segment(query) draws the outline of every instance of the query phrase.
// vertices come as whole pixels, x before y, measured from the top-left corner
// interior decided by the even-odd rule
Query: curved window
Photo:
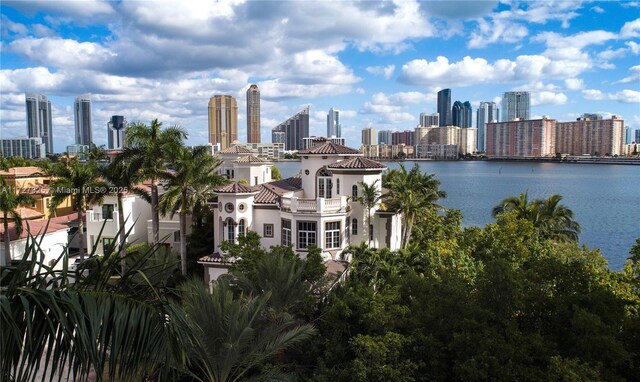
[[[353,185],[352,188],[352,196],[355,197],[353,198],[358,197],[358,187],[357,185]]]
[[[226,223],[227,233],[227,241],[234,243],[235,241],[235,227],[236,225],[232,219],[227,219]]]
[[[358,233],[358,223],[357,219],[353,219],[351,223],[352,236],[353,235],[357,235]]]
[[[238,224],[238,237],[246,235],[245,234],[245,220],[243,219],[241,219]]]

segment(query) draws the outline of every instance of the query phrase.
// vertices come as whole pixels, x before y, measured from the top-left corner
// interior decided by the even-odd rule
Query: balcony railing
[[[283,211],[309,213],[327,213],[344,212],[348,205],[346,196],[342,196],[338,198],[317,198],[313,199],[309,198],[300,198],[296,197],[286,198],[282,198],[281,203],[281,208]]]
[[[110,217],[106,218],[104,217],[102,212],[95,212],[91,210],[87,211],[87,220],[93,222],[100,222],[105,220],[110,221],[117,221],[118,219],[118,213],[117,211],[113,211]]]

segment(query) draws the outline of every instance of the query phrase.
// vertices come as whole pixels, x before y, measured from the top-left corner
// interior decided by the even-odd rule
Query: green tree
[[[267,307],[272,292],[251,296],[235,297],[231,289],[223,283],[213,282],[210,293],[201,283],[190,283],[185,287],[184,305],[187,316],[195,328],[195,336],[198,340],[193,347],[189,349],[190,362],[202,372],[206,381],[218,382],[237,381],[250,379],[263,380],[281,380],[286,376],[277,363],[276,356],[288,349],[310,338],[315,332],[314,326],[307,324],[299,325],[286,315],[272,316]]]
[[[4,233],[4,257],[0,258],[2,265],[11,265],[11,241],[9,227],[9,220],[13,220],[16,234],[18,235],[22,232],[23,224],[19,211],[20,206],[30,205],[35,201],[31,195],[16,193],[14,189],[8,186],[4,178],[0,176],[0,210],[2,214]]]
[[[151,184],[152,234],[154,243],[159,243],[159,204],[158,181],[166,174],[167,164],[183,144],[183,140],[187,137],[185,130],[178,126],[162,129],[162,123],[154,119],[149,126],[140,122],[132,124],[127,130],[125,142],[125,148],[117,160],[129,160],[139,168],[143,177],[150,180]]]
[[[359,196],[355,197],[354,200],[361,204],[363,208],[367,214],[367,218],[366,222],[367,226],[368,240],[369,246],[371,243],[371,232],[368,232],[372,229],[371,222],[371,210],[377,206],[380,202],[382,198],[381,193],[378,187],[379,180],[377,178],[373,183],[369,184],[361,181],[358,182],[361,192]]]
[[[123,207],[123,196],[128,193],[134,193],[150,203],[150,197],[147,191],[138,185],[142,181],[140,173],[134,165],[129,160],[113,161],[106,167],[101,168],[100,172],[104,179],[109,185],[111,190],[115,191],[117,201],[119,228],[119,245],[120,257],[123,258],[126,250],[125,241],[126,234],[125,223],[125,219]]]
[[[77,233],[78,237],[80,259],[84,260],[85,253],[84,226],[84,218],[86,210],[91,204],[100,203],[103,199],[108,185],[100,179],[100,175],[95,162],[91,161],[82,164],[77,158],[73,158],[66,163],[57,163],[50,168],[50,174],[54,177],[49,186],[53,191],[50,209],[53,213],[58,206],[70,196],[74,210],[77,212],[78,224],[78,229]]]
[[[223,184],[226,180],[217,174],[216,168],[219,166],[220,162],[209,154],[206,146],[199,146],[192,149],[184,147],[179,148],[175,153],[172,162],[173,171],[165,172],[164,177],[168,180],[166,192],[162,196],[160,200],[160,211],[164,214],[170,213],[172,217],[177,211],[180,221],[180,245],[181,267],[183,274],[187,275],[187,242],[186,238],[187,216],[196,206],[204,206],[213,194],[213,187]],[[210,186],[209,193],[202,192],[203,187]]]
[[[272,180],[281,180],[282,178],[281,172],[277,166],[273,165],[272,167],[271,165],[271,176]]]

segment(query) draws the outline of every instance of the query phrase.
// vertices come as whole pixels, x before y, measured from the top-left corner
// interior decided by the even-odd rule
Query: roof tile
[[[361,157],[356,157],[334,163],[328,166],[328,168],[339,169],[384,169],[388,167],[384,164],[367,158]]]
[[[297,153],[300,155],[354,155],[361,154],[360,151],[352,148],[328,141],[322,144],[308,149],[302,150]]]
[[[257,187],[253,187],[242,183],[236,182],[231,183],[223,186],[217,187],[214,191],[218,193],[242,194],[249,193],[255,193],[261,190]]]

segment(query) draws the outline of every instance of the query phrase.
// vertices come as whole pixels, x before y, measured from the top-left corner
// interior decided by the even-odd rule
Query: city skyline
[[[547,115],[559,121],[573,121],[584,113],[619,114],[632,129],[640,128],[640,99],[639,82],[640,22],[637,3],[600,2],[588,3],[571,2],[551,3],[467,2],[463,8],[457,2],[351,3],[317,2],[172,5],[168,2],[62,2],[57,4],[3,1],[0,135],[5,138],[26,136],[25,92],[46,95],[52,103],[54,152],[61,152],[74,141],[73,100],[79,94],[92,93],[93,141],[99,145],[108,143],[105,125],[112,115],[126,115],[129,121],[149,123],[155,117],[167,125],[179,124],[188,130],[190,145],[207,143],[207,101],[215,94],[232,94],[238,101],[239,125],[246,125],[246,89],[255,82],[261,91],[261,142],[269,142],[272,127],[309,104],[310,108],[310,135],[326,135],[326,111],[332,107],[341,110],[342,133],[348,145],[357,146],[362,128],[403,131],[418,126],[420,113],[436,113],[437,91],[450,88],[452,100],[469,100],[475,114],[480,102],[500,102],[504,91],[531,91],[531,118]],[[218,32],[231,24],[243,29],[233,36]],[[324,14],[334,21],[329,27],[311,15]],[[247,142],[246,130],[240,128],[238,141]],[[149,36],[164,43],[155,46],[142,36]],[[180,53],[182,60],[162,60]],[[264,29],[259,38],[248,30]]]

